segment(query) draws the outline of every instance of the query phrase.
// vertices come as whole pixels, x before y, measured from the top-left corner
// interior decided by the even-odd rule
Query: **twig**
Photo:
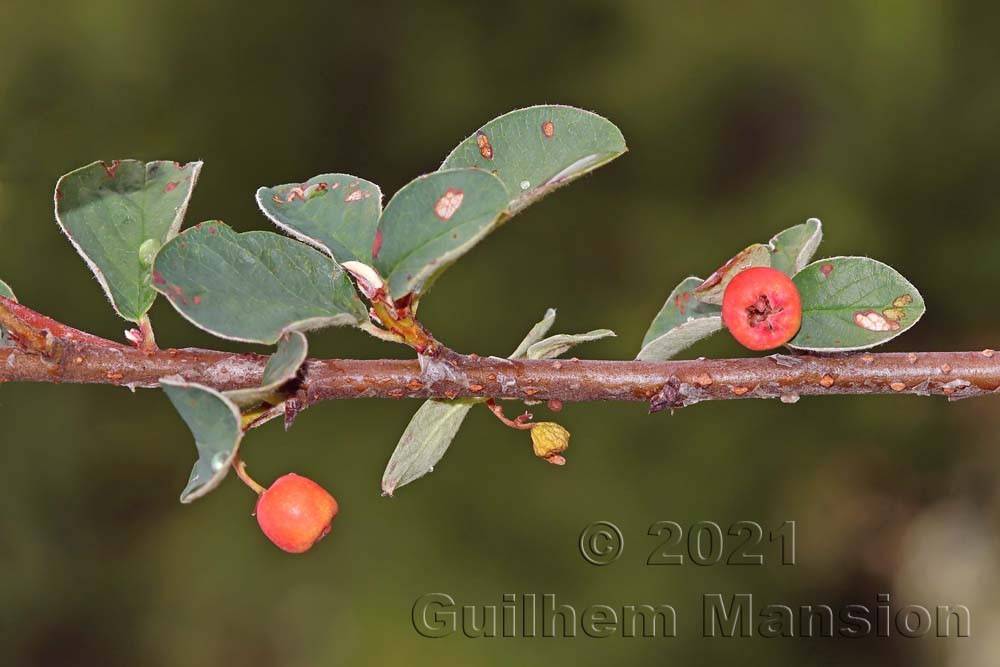
[[[575,360],[511,360],[458,355],[448,361],[454,372],[427,377],[416,360],[377,360],[309,359],[293,398],[304,408],[324,400],[359,398],[469,398],[572,402],[587,401],[641,401],[655,409],[685,407],[702,401],[744,398],[779,398],[790,403],[805,395],[880,394],[941,395],[951,400],[1000,393],[1000,353],[986,350],[965,352],[871,353],[830,356],[791,356],[779,354],[755,358],[679,360],[662,362]],[[49,356],[21,348],[0,348],[0,382],[40,382],[106,384],[135,387],[157,387],[160,377],[177,376],[221,390],[245,388],[258,385],[267,360],[265,356],[196,349],[144,351],[114,343],[53,323],[53,328],[74,333],[65,339],[50,328],[35,328],[59,339],[60,355]]]

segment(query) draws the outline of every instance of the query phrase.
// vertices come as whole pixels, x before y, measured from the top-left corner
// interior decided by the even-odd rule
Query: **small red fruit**
[[[733,278],[725,289],[722,307],[722,321],[736,340],[749,349],[759,351],[780,347],[792,339],[801,326],[802,309],[800,295],[794,283],[784,272],[768,267],[753,267],[742,271]]]
[[[332,521],[339,509],[336,499],[317,483],[304,477],[291,473],[279,478],[259,496],[256,508],[257,521],[264,534],[277,546],[286,552],[299,553],[307,551],[330,531]]]

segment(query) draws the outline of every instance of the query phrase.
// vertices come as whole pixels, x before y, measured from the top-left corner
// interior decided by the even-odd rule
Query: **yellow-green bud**
[[[565,463],[565,459],[559,455],[569,447],[570,432],[560,425],[552,422],[538,422],[532,427],[530,432],[533,444],[533,449],[536,456],[560,465]]]

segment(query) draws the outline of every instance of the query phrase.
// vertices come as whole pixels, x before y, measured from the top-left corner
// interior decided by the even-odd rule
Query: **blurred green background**
[[[193,506],[176,503],[195,456],[189,432],[161,393],[100,387],[11,385],[0,388],[0,467],[4,479],[0,539],[0,661],[5,665],[360,665],[655,664],[996,665],[1000,655],[998,402],[886,397],[723,402],[650,417],[642,405],[571,405],[558,418],[575,433],[567,467],[559,470],[532,457],[527,438],[476,409],[436,472],[385,500],[378,495],[381,471],[417,402],[363,401],[326,404],[303,413],[287,435],[276,422],[251,434],[244,454],[262,481],[292,470],[313,477],[336,494],[343,508],[331,535],[307,556],[289,557],[268,544],[251,517],[253,498],[235,479]],[[866,254],[890,263],[921,288],[930,312],[892,350],[1000,348],[996,178],[1000,157],[997,5],[983,2],[639,2],[635,1],[406,3],[48,2],[5,0],[0,7],[0,272],[26,304],[76,326],[120,340],[123,327],[52,219],[52,188],[58,175],[93,160],[129,157],[207,161],[187,221],[220,218],[242,230],[268,228],[252,200],[255,188],[340,170],[374,180],[389,195],[416,175],[434,170],[453,146],[487,120],[515,107],[555,101],[595,110],[620,125],[631,149],[625,157],[525,212],[446,273],[420,312],[437,337],[463,352],[508,353],[549,305],[559,308],[558,332],[612,327],[620,337],[578,349],[581,356],[630,359],[663,299],[683,276],[708,273],[734,251],[814,215],[825,222],[824,254]],[[526,639],[422,638],[409,620],[414,600],[428,592],[448,592],[461,604],[500,605],[502,593],[552,593],[571,606],[671,603],[680,617],[675,639]],[[891,593],[893,607],[961,603],[972,610],[970,639],[702,639],[701,595],[754,592],[757,604],[876,604],[877,593]],[[645,534],[656,520],[798,523],[797,565],[781,567],[771,553],[765,566],[651,567],[644,562],[660,541]],[[585,524],[613,520],[625,534],[624,556],[608,567],[596,568],[580,558],[576,541]],[[312,353],[325,356],[372,357],[406,353],[353,330],[312,334]],[[152,313],[161,345],[233,347],[197,332],[160,300]],[[691,356],[738,356],[744,353],[724,333],[688,351]]]

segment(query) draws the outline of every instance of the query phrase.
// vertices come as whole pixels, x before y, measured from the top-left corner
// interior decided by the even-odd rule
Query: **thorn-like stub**
[[[649,412],[652,413],[658,412],[668,408],[672,410],[676,408],[684,407],[685,403],[680,381],[676,376],[671,376],[658,393],[653,396],[649,401]]]

